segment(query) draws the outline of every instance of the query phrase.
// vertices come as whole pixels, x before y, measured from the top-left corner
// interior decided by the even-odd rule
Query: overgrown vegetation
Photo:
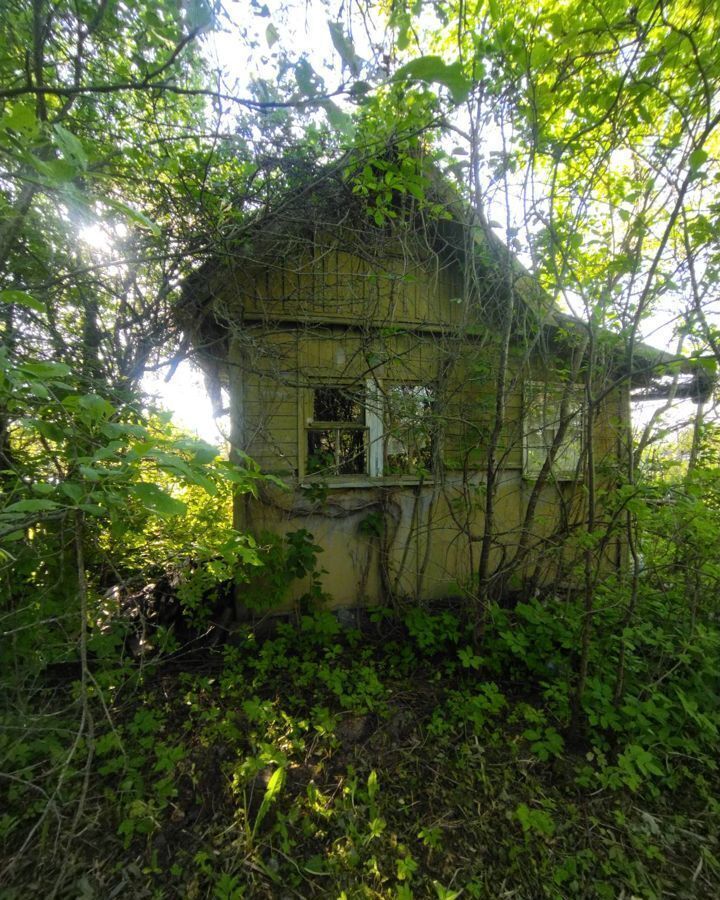
[[[714,421],[712,382],[720,353],[717,333],[720,23],[710,2],[621,4],[421,3],[322,11],[336,63],[328,68],[288,37],[287,8],[250,4],[258,27],[241,32],[227,10],[200,2],[10,2],[0,14],[0,897],[103,897],[559,897],[708,897],[719,894],[720,560],[720,439]],[[260,252],[250,239],[267,210],[285,212],[300,231],[302,210],[282,203],[331,171],[361,200],[373,229],[401,232],[404,217],[444,219],[442,180],[475,214],[505,299],[481,291],[489,262],[467,264],[465,292],[483,298],[494,354],[477,372],[488,385],[488,430],[471,435],[457,519],[481,510],[481,531],[466,528],[473,573],[461,601],[426,604],[390,585],[385,602],[362,613],[334,613],[323,588],[321,550],[308,530],[248,535],[231,527],[233,502],[279,482],[234,447],[230,459],[178,430],[142,393],[143,376],[215,353],[221,330],[199,343],[178,310],[183,284],[206,260]],[[554,306],[575,314],[556,428],[525,498],[522,538],[509,556],[498,537],[498,499],[506,464],[502,442],[512,385],[511,351],[536,352],[540,331],[515,291],[524,282],[513,255],[520,255]],[[546,536],[537,501],[554,483],[553,467],[579,406],[590,440],[574,461],[581,516]],[[608,472],[593,455],[592,421],[610,391],[639,388],[647,400],[665,399],[640,435],[619,424],[618,449]],[[251,74],[240,86],[208,63],[209,40],[222,26],[236,33]],[[662,327],[677,351],[659,372],[635,379],[641,338]],[[673,451],[662,416],[683,400],[689,424]],[[387,522],[381,503],[362,521],[366,537],[382,547]],[[423,441],[396,464],[428,472],[437,462]],[[613,541],[623,559],[613,572],[597,560]],[[416,162],[431,156],[439,184],[429,184]],[[212,402],[222,410],[223,388],[208,366]],[[322,506],[330,489],[319,483],[308,500]],[[550,563],[564,578],[539,577]]]
[[[117,666],[115,629],[95,635],[89,706],[94,719],[92,768],[86,770],[87,737],[75,758],[67,759],[67,734],[76,728],[72,699],[78,685],[45,682],[28,707],[5,710],[4,770],[12,774],[2,824],[4,846],[16,863],[5,883],[24,886],[9,897],[47,889],[60,876],[69,891],[99,897],[119,890],[136,896],[563,897],[668,896],[713,897],[720,875],[717,820],[718,656],[720,634],[711,612],[686,605],[686,573],[673,564],[679,544],[662,539],[662,563],[643,584],[636,623],[625,625],[616,585],[609,584],[598,601],[583,737],[568,743],[569,697],[583,609],[577,600],[545,594],[509,609],[493,606],[482,656],[474,650],[472,629],[456,610],[410,608],[398,622],[382,609],[370,610],[362,630],[323,610],[277,624],[268,636],[240,630],[222,652]],[[51,851],[82,795],[82,827],[62,858]],[[33,845],[46,861],[40,874],[31,856],[13,856],[40,816],[43,823]],[[627,681],[622,703],[612,697],[622,636]],[[714,574],[700,574],[700,590],[714,589]],[[663,511],[657,529],[666,531]]]

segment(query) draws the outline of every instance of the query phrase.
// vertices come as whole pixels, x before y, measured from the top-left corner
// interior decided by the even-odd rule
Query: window
[[[431,386],[399,383],[380,386],[372,379],[365,386],[351,385],[319,385],[309,392],[305,431],[306,447],[305,474],[323,477],[369,475],[374,477],[389,476],[417,476],[419,472],[431,469],[435,438],[435,430],[433,413],[434,391]]]
[[[413,384],[394,384],[385,389],[384,429],[383,440],[383,474],[388,475],[394,474],[409,475],[432,469],[434,442],[434,430],[433,415],[434,391],[430,386]]]
[[[306,469],[308,474],[319,474],[325,476],[366,474],[368,470],[368,430],[366,422],[365,391],[353,386],[324,386],[315,388],[312,393],[312,413],[307,430],[307,456]]]
[[[534,479],[540,474],[561,424],[561,406],[563,389],[561,385],[531,383],[526,386],[524,408],[525,412],[524,427],[524,474]],[[573,389],[566,404],[566,416],[567,422],[563,438],[554,459],[551,472],[557,480],[570,480],[576,477],[583,447],[583,429],[582,396],[580,389]]]

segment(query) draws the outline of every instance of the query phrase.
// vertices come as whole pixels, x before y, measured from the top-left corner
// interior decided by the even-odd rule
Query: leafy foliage
[[[0,8],[0,583],[1,587],[0,826],[2,896],[213,896],[467,897],[716,896],[720,875],[717,751],[720,711],[718,436],[699,411],[684,463],[642,464],[652,434],[625,440],[623,464],[601,473],[585,460],[587,516],[553,552],[580,551],[566,583],[551,588],[525,577],[527,543],[519,548],[512,576],[519,593],[492,598],[493,516],[503,428],[505,365],[495,377],[496,417],[481,491],[486,524],[468,607],[375,609],[376,632],[347,627],[323,606],[322,556],[309,531],[249,536],[232,529],[230,508],[237,493],[256,493],[267,479],[249,459],[219,460],[215,448],[181,434],[148,406],[138,387],[144,373],[189,352],[176,309],[182,279],[210,253],[233,253],[254,219],[336,159],[377,229],[392,228],[405,208],[440,219],[444,213],[419,162],[435,137],[453,135],[459,146],[435,157],[476,211],[488,247],[473,251],[485,266],[493,249],[513,285],[525,283],[491,233],[502,227],[507,248],[526,255],[546,291],[585,322],[576,371],[592,416],[619,352],[631,380],[643,323],[668,304],[681,313],[676,335],[713,375],[720,357],[712,294],[718,280],[718,14],[713,3],[562,4],[393,2],[388,12],[390,43],[361,49],[351,19],[328,22],[328,37],[339,59],[339,87],[331,91],[316,59],[283,43],[281,18],[253,2],[276,73],[259,75],[243,97],[211,82],[198,40],[225,11],[200,3],[10,2]],[[201,635],[223,610],[267,611],[286,603],[300,580],[305,591],[289,623],[275,623],[268,636],[241,626],[221,655],[186,656],[181,621]],[[146,587],[168,589],[180,618],[133,636],[119,614],[125,601],[137,615]],[[609,577],[593,561],[616,541],[630,565]],[[381,546],[387,524],[373,511],[362,527]],[[510,309],[496,325],[507,338],[524,323]],[[100,228],[113,252],[93,249],[87,235]],[[665,370],[676,391],[685,359]],[[524,541],[538,524],[529,500]],[[539,328],[525,322],[528,347],[539,341]]]
[[[550,883],[555,896],[614,896],[623,890],[655,895],[693,885],[687,896],[712,896],[718,875],[715,747],[720,710],[707,707],[709,692],[717,696],[717,632],[696,628],[697,647],[678,647],[682,628],[669,622],[663,602],[648,597],[642,608],[666,614],[634,626],[626,699],[619,707],[601,688],[614,674],[616,606],[601,607],[596,678],[587,696],[588,728],[584,747],[566,748],[561,735],[568,720],[566,679],[571,670],[562,644],[581,611],[576,603],[550,598],[529,602],[515,612],[496,610],[483,666],[469,669],[453,649],[472,634],[451,611],[439,612],[434,644],[426,628],[419,644],[416,614],[408,627],[382,623],[377,634],[344,628],[327,611],[303,618],[301,627],[283,623],[264,641],[248,630],[195,674],[150,669],[132,676],[122,691],[110,691],[111,719],[98,718],[92,795],[98,840],[73,851],[66,875],[105,893],[125,878],[130,890],[221,895],[223,891],[271,896],[281,883],[308,896],[351,895],[360,884],[368,896],[446,896],[442,891],[485,897],[500,880],[524,894],[541,896]],[[14,777],[3,822],[5,844],[15,847],[37,811],[33,788],[42,784],[38,762],[46,757],[49,738],[5,745],[3,752]],[[536,641],[546,650],[529,661],[517,652],[517,644]],[[693,821],[693,853],[689,854],[687,823]],[[125,864],[130,857],[143,861],[137,869]],[[91,859],[112,859],[98,868]],[[507,837],[498,841],[498,822]]]

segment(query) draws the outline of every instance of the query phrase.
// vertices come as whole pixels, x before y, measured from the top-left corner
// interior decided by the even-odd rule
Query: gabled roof
[[[431,161],[420,169],[425,191],[422,201],[408,193],[393,195],[390,211],[396,214],[379,222],[370,218],[367,199],[358,192],[356,177],[370,161],[351,151],[333,163],[307,167],[301,174],[295,173],[292,185],[269,204],[249,211],[244,221],[229,228],[212,246],[204,263],[186,280],[178,309],[183,325],[195,339],[202,363],[203,349],[212,348],[214,357],[224,344],[224,328],[213,310],[213,300],[228,268],[258,271],[299,255],[321,235],[334,235],[349,253],[375,254],[381,258],[392,235],[415,236],[414,253],[433,255],[466,267],[470,253],[481,277],[477,279],[485,296],[476,298],[491,328],[501,299],[508,296],[511,284],[516,296],[515,332],[519,334],[543,332],[560,352],[569,335],[582,336],[588,333],[589,323],[559,310],[553,299],[492,229],[482,212],[468,204]],[[635,399],[689,398],[698,401],[708,398],[716,379],[698,360],[679,358],[642,342],[634,344],[630,365],[621,336],[604,329],[603,339],[617,343],[615,372],[620,379],[629,378]]]

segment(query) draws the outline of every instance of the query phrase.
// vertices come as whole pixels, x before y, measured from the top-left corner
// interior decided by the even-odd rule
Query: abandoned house
[[[333,165],[313,174],[274,205],[259,212],[197,271],[184,288],[183,315],[209,379],[229,394],[232,445],[283,481],[287,488],[264,486],[258,498],[240,497],[235,513],[238,526],[257,534],[307,530],[321,548],[322,585],[334,605],[355,605],[402,597],[425,599],[472,594],[482,565],[503,591],[527,578],[569,580],[587,522],[587,473],[592,466],[596,523],[609,526],[598,546],[598,566],[622,566],[624,547],[615,507],[604,499],[617,481],[619,464],[628,448],[631,390],[668,393],[658,378],[670,357],[643,345],[635,348],[631,373],[615,338],[591,339],[584,323],[560,312],[477,213],[456,197],[433,168],[413,159],[413,176],[424,192],[422,203],[408,190],[375,194],[366,188],[368,170],[382,181],[384,163]],[[705,390],[696,371],[685,383],[673,382],[677,396]]]

